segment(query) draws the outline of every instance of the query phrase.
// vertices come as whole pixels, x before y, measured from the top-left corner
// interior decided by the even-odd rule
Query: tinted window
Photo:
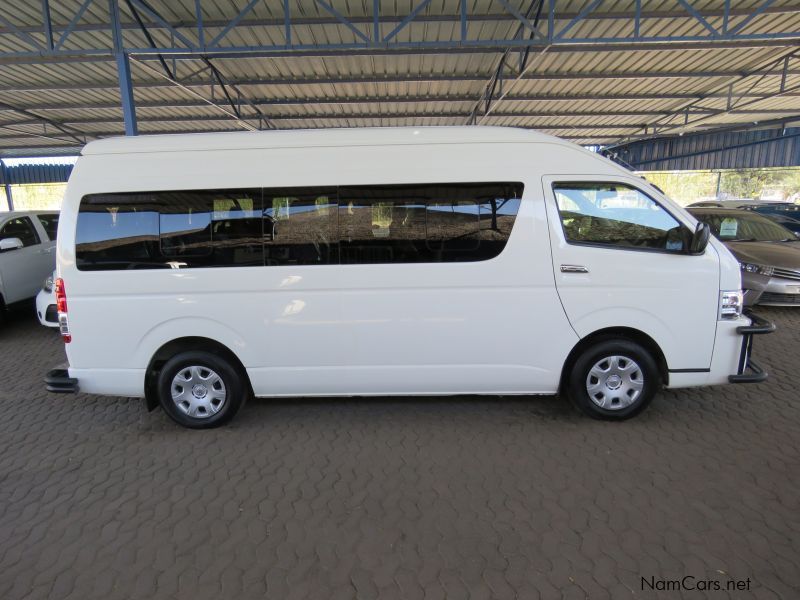
[[[39,243],[39,237],[35,230],[32,222],[26,217],[19,217],[6,222],[0,230],[0,239],[16,238],[20,239],[24,247],[35,245]]]
[[[624,248],[636,248],[681,251],[686,247],[688,230],[651,198],[634,188],[622,184],[610,183],[558,183],[553,185],[564,233],[569,242],[601,245]]]
[[[42,226],[45,230],[50,241],[56,241],[59,214],[55,213],[56,214],[41,214],[37,216]]]
[[[264,189],[264,255],[267,266],[294,265],[338,264],[337,213],[336,189],[309,188],[273,189]]]
[[[522,188],[522,184],[441,184],[437,185],[356,186],[339,188],[339,226],[341,263],[349,264],[480,261],[496,257],[506,244],[518,211]]]
[[[519,207],[523,184],[457,184],[315,188],[174,191],[88,195],[81,201],[75,245],[78,267],[83,270],[241,266],[264,266],[476,261],[491,259],[500,253],[508,241]]]
[[[86,196],[81,201],[76,232],[76,260],[78,268],[83,270],[128,269],[168,267],[159,251],[159,213],[152,194],[99,194]]]
[[[84,270],[160,268],[178,268],[263,265],[262,247],[261,190],[203,190],[201,191],[132,193],[85,196],[81,203],[76,236],[77,267]]]
[[[204,190],[185,192],[163,192],[154,194],[154,199],[159,208],[160,253],[174,267],[259,266],[263,264],[261,207],[261,190]]]
[[[800,219],[793,218],[782,215],[783,214],[771,213],[773,214],[768,214],[768,218],[792,231],[796,233],[800,232]]]

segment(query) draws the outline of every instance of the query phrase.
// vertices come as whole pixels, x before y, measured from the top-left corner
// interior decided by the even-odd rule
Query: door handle
[[[563,273],[588,273],[589,271],[585,266],[579,265],[561,265],[559,270]]]

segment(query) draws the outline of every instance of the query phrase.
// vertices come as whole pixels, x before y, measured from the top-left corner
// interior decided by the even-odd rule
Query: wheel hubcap
[[[226,402],[226,388],[220,376],[212,370],[203,366],[189,366],[182,369],[174,376],[171,387],[172,399],[177,408],[190,417],[201,419],[208,418],[219,412]]]
[[[613,354],[596,362],[590,370],[586,380],[586,391],[593,402],[599,407],[610,410],[618,410],[628,407],[640,397],[644,386],[643,374],[638,364],[630,358]]]

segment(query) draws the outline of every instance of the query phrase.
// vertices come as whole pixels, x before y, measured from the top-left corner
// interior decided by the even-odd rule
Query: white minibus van
[[[563,394],[592,417],[623,420],[642,411],[660,388],[763,381],[767,374],[750,358],[753,335],[775,329],[768,321],[743,314],[739,264],[703,225],[636,175],[589,151],[547,135],[509,128],[467,127],[280,131],[131,137],[92,141],[84,149],[70,178],[58,230],[57,304],[69,365],[46,374],[50,392],[81,392],[144,398],[151,409],[160,405],[174,421],[191,428],[210,428],[230,421],[248,397],[491,394]]]

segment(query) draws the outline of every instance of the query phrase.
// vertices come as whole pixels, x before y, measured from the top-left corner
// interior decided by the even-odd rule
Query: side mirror
[[[711,235],[710,228],[707,223],[699,222],[691,239],[689,249],[690,254],[697,255],[702,254],[705,250],[708,244]]]
[[[0,240],[0,252],[3,252],[23,248],[23,242],[18,238],[8,238]]]

